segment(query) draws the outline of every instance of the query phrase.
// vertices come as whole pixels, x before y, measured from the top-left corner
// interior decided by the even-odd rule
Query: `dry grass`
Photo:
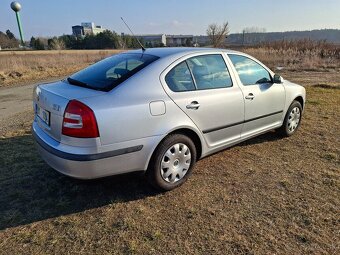
[[[299,70],[327,71],[331,70],[338,71],[340,70],[340,46],[323,41],[315,41],[307,39],[301,40],[285,40],[272,42],[262,43],[259,46],[250,48],[245,48],[244,51],[256,57],[273,69],[279,66],[292,71]]]
[[[307,86],[308,100],[302,125],[297,134],[290,138],[279,139],[274,132],[266,134],[199,161],[189,182],[180,188],[170,192],[158,194],[139,176],[133,174],[86,182],[70,179],[55,172],[40,159],[35,150],[29,127],[32,115],[24,113],[0,124],[3,137],[0,141],[0,159],[1,163],[0,180],[0,254],[67,254],[72,253],[95,254],[300,254],[339,254],[340,164],[340,96],[339,83],[327,87]],[[309,80],[310,74],[304,80],[302,76],[297,77],[303,85],[319,84]],[[322,78],[323,72],[317,75],[326,82],[329,78]],[[287,73],[287,78],[296,79]]]
[[[258,59],[264,63],[274,71],[277,67],[282,67],[287,70],[292,71],[331,71],[340,72],[340,56],[337,55],[332,57],[320,57],[322,49],[318,49],[302,51],[295,49],[289,49],[257,48],[246,48],[241,50],[248,54],[253,56]]]
[[[8,51],[0,52],[0,87],[15,85],[22,85],[45,79],[57,78],[71,74],[93,63],[110,55],[122,52],[119,50],[61,50],[59,51]],[[294,48],[288,44],[284,47],[275,45],[258,48],[245,48],[241,50],[257,58],[274,70],[279,66],[289,71],[315,71],[340,72],[340,52],[338,48],[328,50],[321,46],[313,48],[312,45],[306,45],[305,48]]]
[[[8,51],[0,52],[0,87],[21,83],[30,82],[45,79],[67,75],[83,68],[110,55],[122,52],[119,50],[62,50],[58,51]]]

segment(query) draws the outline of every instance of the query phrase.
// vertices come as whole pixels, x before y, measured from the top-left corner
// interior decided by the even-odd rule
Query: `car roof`
[[[128,51],[128,52],[125,53],[141,53],[148,54],[160,57],[160,58],[167,57],[173,55],[183,54],[183,55],[191,53],[208,52],[206,53],[210,52],[223,51],[227,53],[237,53],[241,54],[243,53],[231,50],[213,48],[209,48],[191,47],[163,47],[161,48],[147,48],[143,53],[142,49]]]

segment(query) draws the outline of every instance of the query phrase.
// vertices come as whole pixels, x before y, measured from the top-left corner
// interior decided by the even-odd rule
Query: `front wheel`
[[[197,154],[195,145],[190,138],[184,135],[180,134],[173,134],[165,138],[159,145],[155,151],[150,163],[149,167],[147,171],[147,177],[150,183],[155,187],[161,190],[171,190],[183,184],[187,180],[191,173],[197,158]]]
[[[278,129],[279,133],[284,136],[290,136],[294,134],[297,130],[300,125],[302,116],[302,107],[299,101],[293,101],[293,102],[290,106],[286,114],[282,127]]]

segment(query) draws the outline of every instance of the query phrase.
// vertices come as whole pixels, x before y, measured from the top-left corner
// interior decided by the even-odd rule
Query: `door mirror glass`
[[[274,74],[273,81],[273,83],[279,84],[283,83],[281,82],[283,81],[281,76],[277,74]]]

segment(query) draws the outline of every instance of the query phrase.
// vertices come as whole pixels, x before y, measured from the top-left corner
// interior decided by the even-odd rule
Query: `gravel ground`
[[[32,122],[33,118],[33,111],[31,110],[25,110],[25,111],[12,115],[11,115],[6,118],[4,118],[0,119],[0,137],[3,138],[10,136],[11,137],[15,135],[26,134],[30,134],[30,126]]]

